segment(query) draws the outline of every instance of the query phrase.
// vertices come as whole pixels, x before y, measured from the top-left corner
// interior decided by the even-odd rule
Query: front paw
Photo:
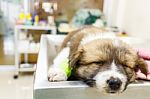
[[[67,80],[67,76],[66,73],[65,73],[61,70],[57,68],[50,68],[48,72],[48,80],[51,82],[62,81],[66,81]]]

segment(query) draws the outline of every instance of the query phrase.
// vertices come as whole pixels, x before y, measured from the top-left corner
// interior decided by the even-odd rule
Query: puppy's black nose
[[[113,90],[118,90],[120,87],[122,83],[121,80],[117,79],[113,79],[115,78],[107,80],[107,83],[110,89]]]

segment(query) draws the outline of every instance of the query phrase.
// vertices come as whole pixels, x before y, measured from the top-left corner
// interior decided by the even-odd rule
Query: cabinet
[[[26,67],[22,67],[20,64],[20,55],[23,54],[24,54],[24,59],[25,59],[27,60],[29,52],[30,53],[35,54],[33,53],[38,53],[38,50],[34,50],[28,46],[29,43],[28,42],[24,43],[21,43],[19,39],[20,30],[51,30],[51,34],[55,35],[56,33],[56,27],[54,26],[32,26],[20,25],[16,25],[14,31],[14,37],[15,43],[14,41],[15,45],[15,60],[16,72],[15,70],[14,78],[18,78],[19,72],[30,72],[35,71],[36,66],[27,67],[27,66]],[[26,65],[30,65],[31,64],[28,64]]]

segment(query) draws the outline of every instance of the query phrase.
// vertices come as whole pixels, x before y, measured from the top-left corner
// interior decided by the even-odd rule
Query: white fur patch
[[[48,80],[52,82],[55,81],[66,81],[67,80],[67,76],[65,72],[58,68],[50,67],[48,73]]]
[[[111,70],[115,72],[116,71],[118,70],[116,65],[115,64],[114,60],[111,65]]]
[[[111,77],[118,78],[121,80],[122,84],[119,91],[117,92],[122,92],[125,88],[126,83],[127,81],[127,77],[124,75],[118,72],[118,69],[114,62],[112,62],[111,68],[109,70],[101,72],[100,72],[93,78],[96,80],[96,84],[97,88],[101,91],[104,91],[105,93],[105,88],[108,87],[107,83],[107,79],[108,81]]]
[[[68,47],[66,47],[62,49],[60,53],[56,56],[53,62],[53,66],[56,68],[59,68],[59,66],[62,62],[63,60],[68,58],[69,56],[70,48]]]
[[[115,39],[116,37],[114,33],[112,32],[103,32],[101,33],[97,33],[93,34],[95,33],[91,34],[93,33],[89,34],[83,38],[80,44],[81,45],[83,45],[97,39],[101,39],[106,38]]]

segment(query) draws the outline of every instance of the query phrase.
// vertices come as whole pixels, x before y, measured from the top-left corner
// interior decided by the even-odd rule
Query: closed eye
[[[92,62],[98,65],[103,65],[107,62],[103,61],[99,61],[95,62]]]
[[[130,67],[131,66],[123,65],[125,68],[134,69]]]
[[[83,63],[78,63],[81,65],[88,65],[92,64],[101,65],[101,66],[105,64],[107,62],[103,61],[93,61],[95,62]]]

